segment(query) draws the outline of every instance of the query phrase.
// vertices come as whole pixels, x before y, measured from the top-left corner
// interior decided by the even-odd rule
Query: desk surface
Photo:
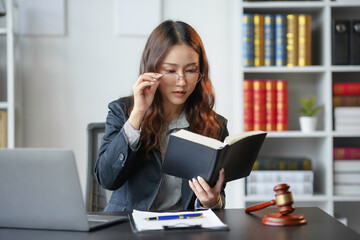
[[[92,232],[51,231],[43,230],[12,229],[0,228],[0,239],[53,239],[51,240],[64,239],[68,240],[77,239],[97,239],[101,240],[112,239],[142,239],[157,240],[161,239],[174,240],[184,240],[188,239],[197,240],[212,240],[267,239],[285,240],[292,239],[307,239],[322,239],[333,240],[344,239],[351,240],[360,239],[360,234],[359,234],[342,224],[320,209],[311,207],[312,208],[297,208],[295,213],[302,213],[307,220],[308,224],[301,226],[292,226],[282,227],[266,226],[261,223],[263,216],[267,213],[278,211],[276,208],[269,208],[258,211],[251,214],[246,214],[243,209],[230,209],[214,211],[229,227],[230,231],[208,232],[194,232],[189,231],[175,232],[168,232],[146,233],[134,234],[131,229],[129,222],[121,223],[99,230]],[[113,215],[122,215],[125,213],[109,213]]]

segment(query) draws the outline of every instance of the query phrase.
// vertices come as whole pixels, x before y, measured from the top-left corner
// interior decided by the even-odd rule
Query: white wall
[[[140,58],[146,39],[142,37],[118,37],[114,31],[114,1],[88,0],[71,0],[66,3],[67,34],[63,36],[20,36],[20,65],[18,70],[22,87],[22,117],[21,121],[23,130],[21,142],[24,147],[42,147],[69,148],[74,150],[77,160],[81,182],[84,192],[87,161],[87,137],[86,127],[88,123],[105,121],[107,110],[107,104],[120,96],[131,94],[131,88],[138,75]],[[216,111],[228,118],[230,131],[235,123],[231,121],[232,106],[231,91],[232,54],[231,49],[231,12],[230,1],[208,0],[163,0],[163,20],[172,19],[185,21],[194,27],[202,37],[210,64],[211,76],[216,93]],[[146,16],[138,16],[143,18],[146,22]]]

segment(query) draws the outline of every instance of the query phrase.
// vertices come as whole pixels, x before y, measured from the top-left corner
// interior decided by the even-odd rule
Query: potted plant
[[[315,106],[315,96],[313,96],[308,99],[304,98],[301,99],[301,104],[300,115],[301,115],[299,120],[300,122],[300,127],[303,132],[311,132],[316,130],[317,124],[317,117],[315,116],[322,108],[322,106]]]

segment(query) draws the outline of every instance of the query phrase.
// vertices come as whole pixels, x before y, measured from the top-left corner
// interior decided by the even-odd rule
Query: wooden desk
[[[85,232],[55,231],[16,229],[12,229],[0,228],[0,239],[25,239],[29,240],[38,239],[49,239],[53,240],[62,239],[68,240],[77,239],[97,239],[101,240],[112,239],[138,239],[159,240],[163,239],[170,240],[184,240],[188,239],[195,240],[227,240],[266,239],[283,240],[294,239],[299,240],[304,239],[308,240],[313,239],[318,239],[337,240],[341,239],[352,240],[360,240],[360,234],[359,234],[342,224],[320,209],[311,207],[312,208],[297,208],[294,213],[303,213],[309,224],[301,226],[294,226],[280,227],[266,226],[261,223],[263,216],[267,213],[276,211],[276,208],[269,208],[261,210],[252,214],[246,214],[243,209],[235,209],[219,210],[214,212],[230,227],[230,231],[210,232],[191,232],[187,231],[179,232],[165,232],[151,233],[133,234],[129,222],[119,224],[89,233]],[[109,213],[115,215],[120,213]]]

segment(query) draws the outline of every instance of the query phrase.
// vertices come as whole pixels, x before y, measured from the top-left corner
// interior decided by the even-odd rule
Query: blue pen
[[[201,218],[203,217],[203,213],[190,213],[192,214],[187,214],[169,215],[160,216],[145,218],[145,220],[164,220],[181,219],[186,219]]]

